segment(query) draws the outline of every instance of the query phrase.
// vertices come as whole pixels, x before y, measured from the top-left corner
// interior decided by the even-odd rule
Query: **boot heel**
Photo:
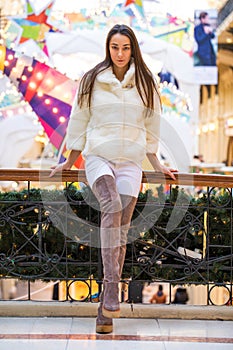
[[[105,317],[112,318],[119,318],[120,316],[120,309],[116,310],[108,310],[103,307],[102,308],[102,313]]]
[[[96,333],[104,334],[109,333],[111,333],[113,330],[113,326],[112,324],[108,325],[100,324],[96,324]]]

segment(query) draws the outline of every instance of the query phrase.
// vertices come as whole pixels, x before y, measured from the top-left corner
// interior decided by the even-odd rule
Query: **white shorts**
[[[92,188],[95,181],[101,176],[106,175],[110,175],[115,178],[116,182],[116,186],[119,194],[129,195],[137,198],[140,191],[141,186],[142,174],[142,169],[136,164],[132,162],[114,163],[100,157],[92,155],[85,157],[85,166],[86,176],[89,186]]]

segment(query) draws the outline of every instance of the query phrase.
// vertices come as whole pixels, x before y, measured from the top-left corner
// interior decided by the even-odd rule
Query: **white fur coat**
[[[155,110],[152,116],[146,116],[146,110],[135,86],[135,68],[133,62],[121,83],[113,73],[111,67],[103,71],[97,76],[93,92],[91,109],[87,108],[79,108],[76,97],[71,113],[67,134],[67,149],[81,150],[84,158],[88,155],[96,155],[107,159],[113,162],[117,162],[132,161],[140,165],[147,153],[156,153],[158,146],[160,118],[160,106],[157,94],[155,96]]]

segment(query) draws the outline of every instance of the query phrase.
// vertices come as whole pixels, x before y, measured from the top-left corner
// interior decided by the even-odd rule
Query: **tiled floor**
[[[0,349],[3,350],[69,350],[85,349],[92,350],[107,350],[111,349],[116,350],[145,350],[181,350],[185,349],[194,350],[233,350],[233,321],[209,321],[187,320],[155,319],[129,319],[123,318],[114,320],[114,332],[108,335],[98,334],[95,333],[95,318],[28,318],[0,317]]]

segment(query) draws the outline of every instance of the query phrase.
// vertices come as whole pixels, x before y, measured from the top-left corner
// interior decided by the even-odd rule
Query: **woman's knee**
[[[93,192],[99,202],[101,211],[106,212],[113,213],[120,212],[122,209],[122,205],[120,196],[116,188],[116,185],[115,180],[112,176],[108,175],[103,175],[96,180],[93,186]]]

